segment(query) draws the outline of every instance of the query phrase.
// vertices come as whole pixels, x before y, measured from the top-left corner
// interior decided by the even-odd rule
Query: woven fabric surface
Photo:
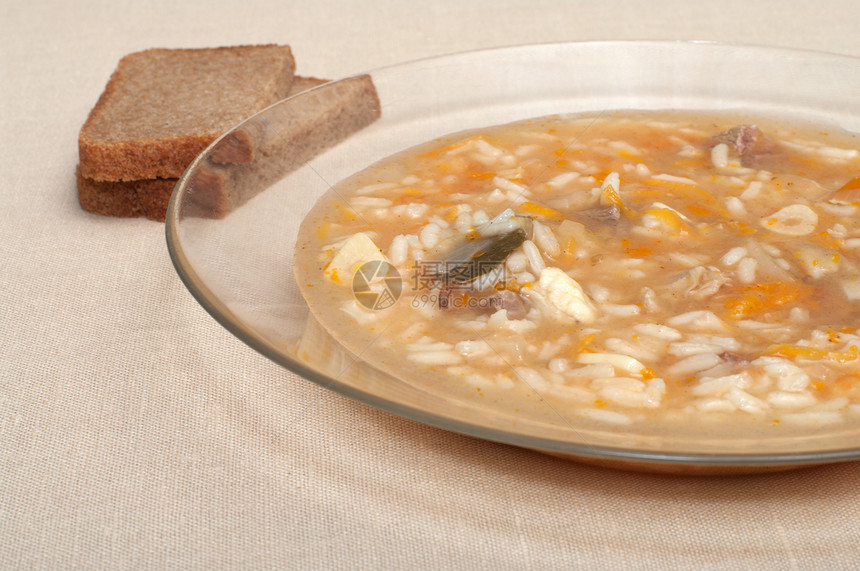
[[[0,196],[0,569],[240,569],[343,568],[380,569],[857,569],[860,540],[860,463],[844,463],[770,475],[691,478],[630,473],[582,465],[421,425],[352,401],[295,376],[254,352],[217,324],[189,295],[169,261],[162,224],[146,220],[105,218],[81,211],[76,196],[77,133],[120,57],[148,47],[200,47],[260,43],[291,44],[302,75],[337,78],[405,60],[484,47],[563,40],[616,39],[705,39],[816,49],[860,56],[860,7],[850,0],[814,4],[771,0],[727,0],[714,4],[677,0],[580,2],[509,0],[465,2],[438,0],[424,5],[395,1],[134,2],[115,1],[3,3],[0,15]]]

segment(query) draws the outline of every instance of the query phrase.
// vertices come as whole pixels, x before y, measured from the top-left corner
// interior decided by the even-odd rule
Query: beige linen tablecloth
[[[576,464],[423,426],[345,399],[279,368],[228,334],[188,294],[169,263],[162,223],[99,217],[80,211],[74,185],[78,131],[120,57],[147,47],[196,47],[274,42],[292,45],[300,74],[336,78],[408,59],[483,47],[550,41],[601,39],[705,39],[818,49],[860,56],[860,5],[853,1],[732,0],[696,3],[684,0],[566,2],[542,0],[436,0],[423,4],[395,1],[139,1],[65,2],[4,0],[0,6],[0,194],[0,569],[262,569],[266,568],[711,569],[856,569],[860,538],[860,462],[764,476],[692,479],[618,472]]]

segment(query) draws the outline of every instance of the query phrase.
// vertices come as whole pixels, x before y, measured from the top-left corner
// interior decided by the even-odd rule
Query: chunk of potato
[[[366,233],[359,232],[347,240],[324,270],[324,275],[333,282],[343,285],[350,285],[356,271],[364,264],[371,261],[387,261],[381,251]]]

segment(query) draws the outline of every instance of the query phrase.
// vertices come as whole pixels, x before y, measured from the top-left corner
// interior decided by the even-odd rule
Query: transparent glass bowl
[[[185,172],[172,196],[166,222],[167,243],[174,265],[189,291],[217,321],[249,346],[303,378],[351,398],[407,418],[452,431],[590,463],[630,469],[689,474],[713,474],[770,471],[860,458],[860,426],[842,427],[801,438],[731,438],[703,435],[638,433],[634,430],[579,430],[550,413],[510,418],[496,409],[380,372],[342,347],[315,321],[296,285],[292,265],[298,227],[317,199],[333,184],[391,154],[445,134],[549,114],[618,109],[685,109],[754,111],[837,125],[849,131],[860,132],[860,59],[814,52],[695,42],[590,42],[535,45],[487,50],[411,62],[370,72],[381,106],[381,118],[314,157],[297,132],[318,133],[316,120],[328,121],[336,112],[308,113],[340,99],[366,76],[329,83],[275,104],[237,126],[203,152]]]

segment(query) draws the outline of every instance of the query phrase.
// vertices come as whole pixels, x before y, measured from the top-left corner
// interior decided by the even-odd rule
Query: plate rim
[[[179,204],[191,175],[210,150],[237,128],[269,112],[286,101],[304,96],[308,93],[364,75],[383,74],[430,62],[440,63],[448,59],[461,59],[483,55],[546,48],[575,46],[618,49],[636,46],[693,46],[705,49],[740,49],[745,51],[803,55],[830,59],[835,58],[860,65],[860,57],[821,50],[706,40],[588,40],[514,44],[446,53],[413,59],[376,68],[327,83],[271,104],[232,127],[200,153],[179,178],[169,201],[165,225],[165,238],[170,259],[183,284],[203,309],[231,334],[263,356],[302,378],[345,397],[408,420],[418,422],[436,428],[498,443],[564,455],[575,455],[587,459],[650,463],[672,466],[759,468],[768,467],[816,465],[860,460],[860,447],[790,453],[706,453],[666,451],[606,446],[593,447],[585,443],[527,435],[515,431],[486,426],[434,413],[374,394],[337,381],[297,359],[292,359],[242,325],[242,320],[218,299],[196,272],[182,249],[178,227],[180,219]]]

